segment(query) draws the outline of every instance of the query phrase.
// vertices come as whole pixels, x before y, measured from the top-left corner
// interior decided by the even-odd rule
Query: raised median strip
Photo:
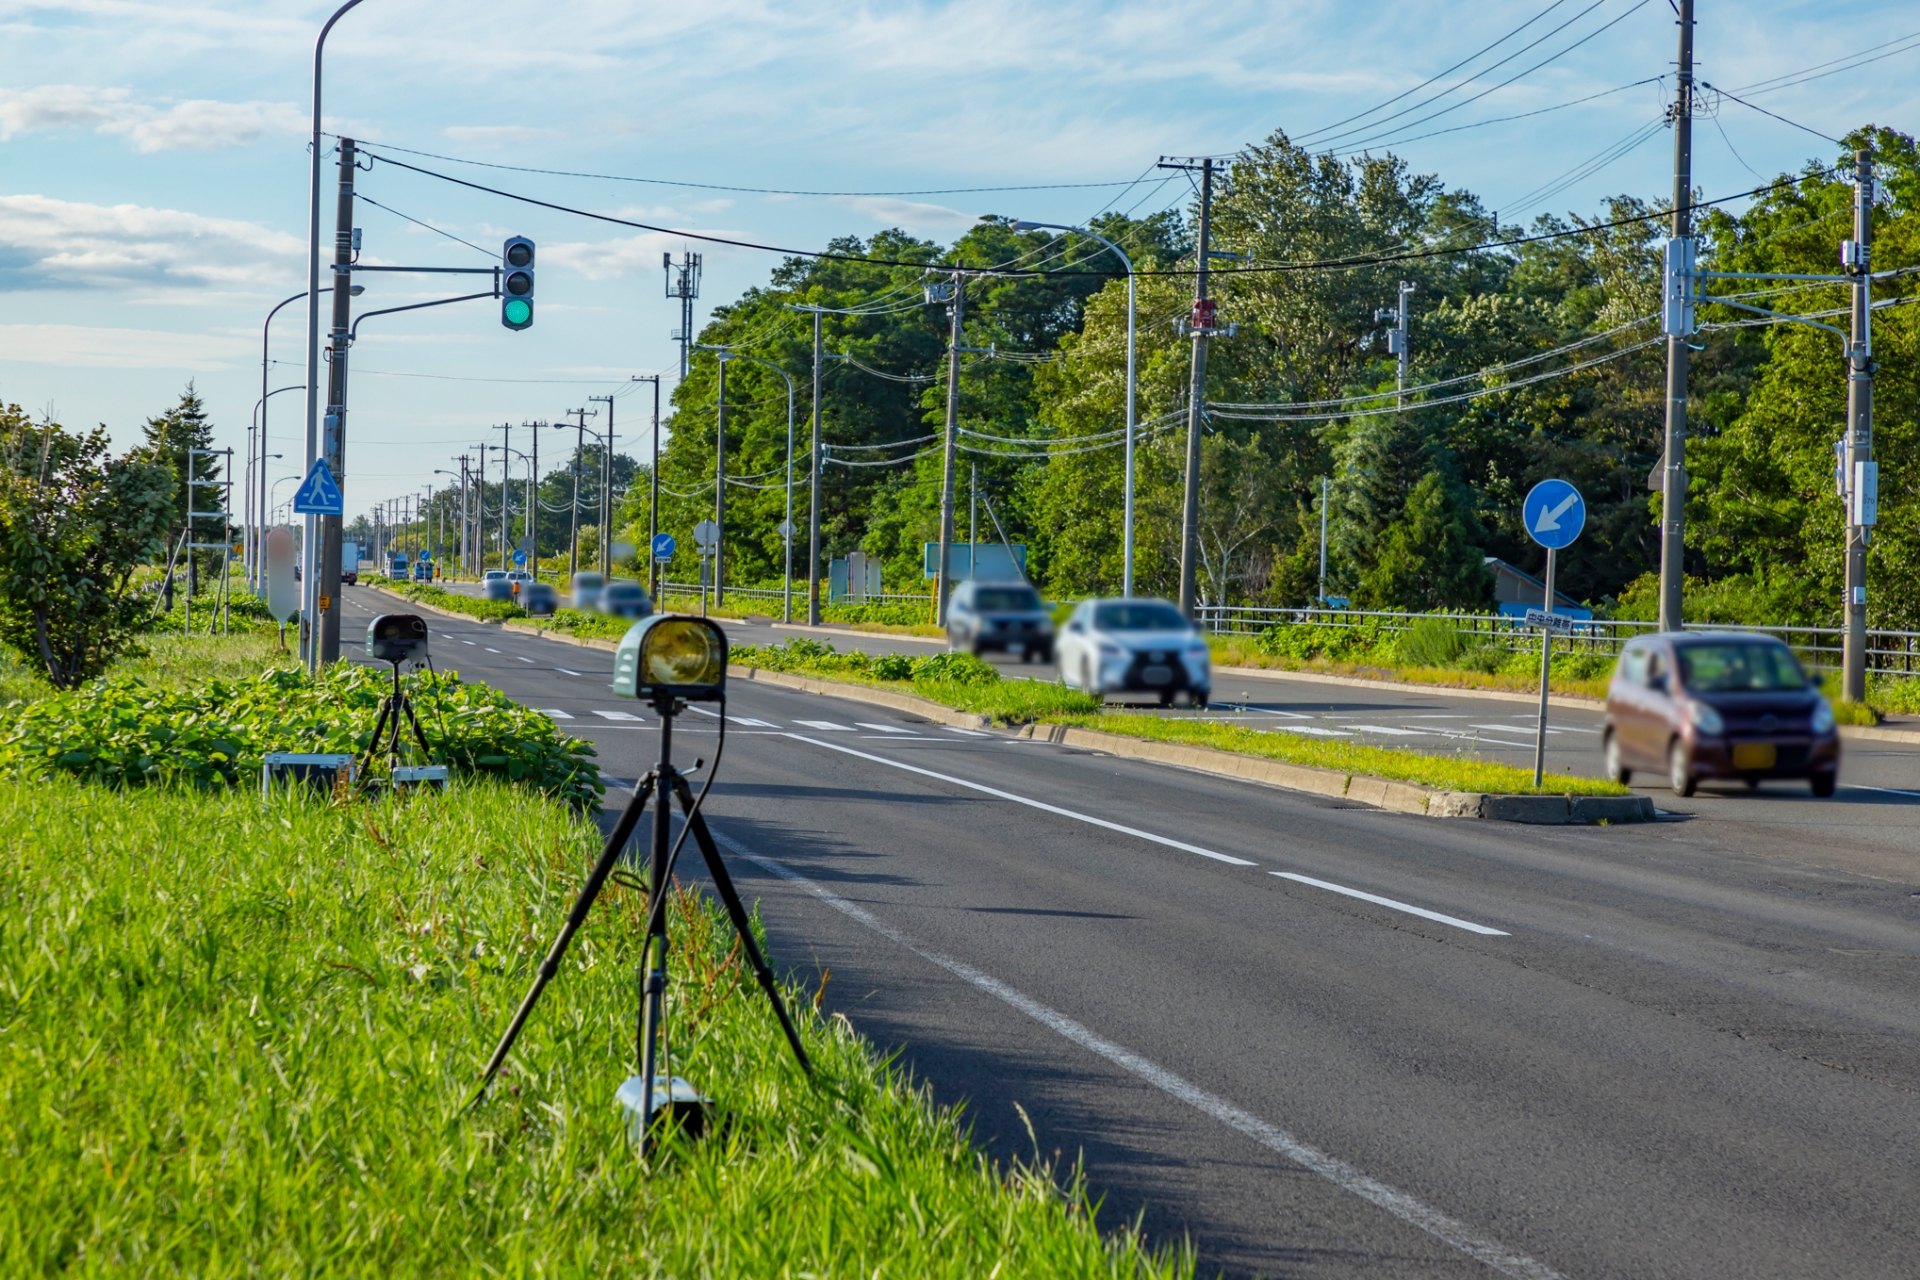
[[[978,730],[991,729],[993,719],[986,714],[958,711],[924,697],[890,690],[737,664],[729,664],[728,677],[872,704],[924,717],[936,723]]]
[[[1541,825],[1587,824],[1644,821],[1655,817],[1652,802],[1647,796],[1520,795],[1446,790],[1388,778],[1284,762],[1204,746],[1161,742],[1062,724],[1036,724],[1022,729],[1023,737],[1245,779],[1279,787],[1336,797],[1390,811],[1442,818],[1470,818]]]

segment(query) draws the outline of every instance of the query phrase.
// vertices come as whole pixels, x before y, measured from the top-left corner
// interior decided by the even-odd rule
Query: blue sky
[[[673,227],[804,248],[893,226],[948,241],[984,212],[1071,223],[1110,207],[1146,212],[1182,200],[1185,186],[1151,170],[1159,154],[1226,153],[1279,127],[1304,137],[1439,77],[1368,120],[1415,108],[1373,132],[1321,133],[1330,144],[1392,150],[1512,219],[1593,207],[1609,193],[1659,197],[1671,188],[1671,134],[1653,126],[1670,91],[1675,27],[1667,0],[1487,0],[1476,3],[1009,3],[784,4],[758,0],[671,4],[576,0],[364,0],[329,41],[326,127],[366,140],[487,162],[693,183],[857,194],[794,197],[424,164],[547,199]],[[304,287],[311,49],[331,4],[0,0],[0,292],[0,398],[79,426],[105,422],[122,446],[193,377],[226,444],[240,446],[260,388],[260,324],[269,306]],[[369,321],[355,350],[348,453],[349,511],[422,488],[497,422],[548,418],[616,391],[622,449],[642,455],[651,396],[628,377],[674,369],[677,305],[663,297],[662,250],[701,249],[708,263],[698,314],[763,280],[777,258],[530,209],[377,165],[360,189],[386,206],[494,252],[506,234],[540,243],[539,314],[532,331],[509,333],[488,301]],[[1869,122],[1920,129],[1920,42],[1854,70],[1771,90],[1766,82],[1920,32],[1911,3],[1699,2],[1699,76],[1824,135]],[[1696,126],[1696,183],[1714,197],[1837,150],[1793,126],[1728,100]],[[364,205],[365,262],[487,266],[489,256]],[[304,377],[303,314],[295,303],[274,323],[272,387]],[[457,291],[422,278],[370,276],[362,310]],[[273,399],[270,448],[298,469],[302,408],[296,391]],[[1638,145],[1587,175],[1582,164],[1638,137]],[[1531,20],[1521,33],[1449,75],[1442,72]],[[1029,191],[876,194],[1015,185]],[[1598,96],[1524,121],[1485,122]],[[1415,105],[1479,72],[1481,77],[1426,107]],[[1423,125],[1416,121],[1519,76]]]

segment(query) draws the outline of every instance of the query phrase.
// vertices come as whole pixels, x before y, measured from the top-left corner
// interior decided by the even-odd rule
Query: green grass
[[[628,1147],[613,1092],[632,1070],[634,978],[643,895],[610,884],[538,1007],[490,1100],[463,1115],[479,1070],[569,905],[599,837],[560,805],[484,783],[398,803],[334,805],[292,797],[104,789],[60,781],[0,784],[0,894],[0,1274],[362,1276],[1192,1276],[1190,1257],[1148,1254],[1130,1232],[1099,1233],[1082,1188],[1033,1168],[995,1169],[967,1141],[955,1113],[937,1109],[840,1021],[817,1016],[808,991],[788,989],[819,1077],[809,1085],[703,899],[684,893],[672,899],[675,977],[669,996],[675,1070],[714,1096],[725,1117],[720,1137],[669,1143],[648,1176]]]
[[[1002,679],[994,666],[964,652],[927,655],[871,655],[857,650],[842,652],[823,641],[796,635],[777,645],[735,645],[729,652],[730,663],[790,672],[921,696],[957,710],[991,716],[998,724],[1019,725],[1056,715],[1088,714],[1098,710],[1099,700],[1054,682]]]
[[[1202,746],[1307,766],[1388,778],[1446,790],[1508,794],[1628,795],[1630,788],[1601,779],[1548,774],[1540,788],[1532,785],[1532,771],[1460,755],[1437,755],[1251,728],[1213,721],[1112,712],[1096,716],[1054,717],[1055,721],[1086,729],[1158,741]]]
[[[1304,644],[1296,654],[1261,646],[1259,636],[1209,636],[1215,666],[1253,667],[1457,688],[1537,693],[1539,685],[1539,649],[1529,652],[1484,646],[1460,653],[1461,665],[1424,665],[1406,660],[1390,644],[1327,649]],[[1614,660],[1608,656],[1568,652],[1555,654],[1550,686],[1554,694],[1604,700]],[[1336,631],[1301,627],[1301,631]]]
[[[408,582],[402,583],[376,577],[364,579],[365,584],[416,602],[483,620],[524,619],[527,615],[519,605],[506,601],[496,601],[449,591],[433,584]]]
[[[608,614],[561,607],[552,616],[526,619],[528,622],[541,628],[581,638],[619,640],[632,628],[635,620]]]
[[[110,676],[131,675],[159,689],[178,690],[216,680],[244,680],[272,669],[299,666],[297,656],[283,652],[273,634],[237,630],[231,635],[183,635],[177,632],[152,633],[138,639],[139,652],[122,658],[111,667]],[[37,702],[56,693],[38,670],[4,647],[0,645],[0,709],[14,702]],[[288,642],[290,650],[297,641],[290,633]]]

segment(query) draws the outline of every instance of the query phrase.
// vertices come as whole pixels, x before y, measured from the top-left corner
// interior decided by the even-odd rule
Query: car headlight
[[[1726,726],[1721,716],[1714,708],[1700,701],[1689,701],[1689,717],[1694,726],[1702,732],[1713,735],[1723,734]]]
[[[1832,707],[1823,697],[1817,704],[1812,717],[1811,728],[1813,733],[1822,735],[1833,732],[1836,727],[1836,719]]]
[[[1127,657],[1126,652],[1118,646],[1108,642],[1103,641],[1098,644],[1098,652],[1105,658],[1112,660],[1118,660]]]

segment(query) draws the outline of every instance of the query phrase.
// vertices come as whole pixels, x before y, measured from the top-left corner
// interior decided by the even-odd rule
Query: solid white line
[[[533,663],[535,660],[519,655],[514,655],[519,660],[528,663]]]
[[[572,676],[580,677],[582,673],[563,668],[556,668],[554,669],[560,673]]]
[[[868,911],[774,860],[758,854],[717,830],[715,841],[776,876],[790,882],[864,926],[1004,1002],[1067,1039],[1398,1218],[1432,1234],[1462,1252],[1516,1280],[1565,1280],[1551,1267],[1479,1233],[1476,1229],[1377,1179],[1130,1050],[1100,1036],[1082,1024],[964,962],[929,949]]]
[[[686,709],[717,719],[721,717],[721,713],[716,712],[697,706],[689,704]]]
[[[1855,789],[1907,796],[1920,796],[1920,791],[1904,790],[1871,786],[1864,784],[1842,784],[1842,789]]]
[[[497,649],[490,647],[486,647],[486,651],[492,653],[500,653],[501,651]]]
[[[798,734],[787,734],[794,739],[970,789],[1048,812],[1236,866],[1255,866],[1253,862],[1039,801],[995,788]]]
[[[1507,932],[1495,929],[1380,896],[1290,872],[1270,872],[1271,875],[1302,883],[1411,914],[1479,934],[1490,936],[1511,936]]]

